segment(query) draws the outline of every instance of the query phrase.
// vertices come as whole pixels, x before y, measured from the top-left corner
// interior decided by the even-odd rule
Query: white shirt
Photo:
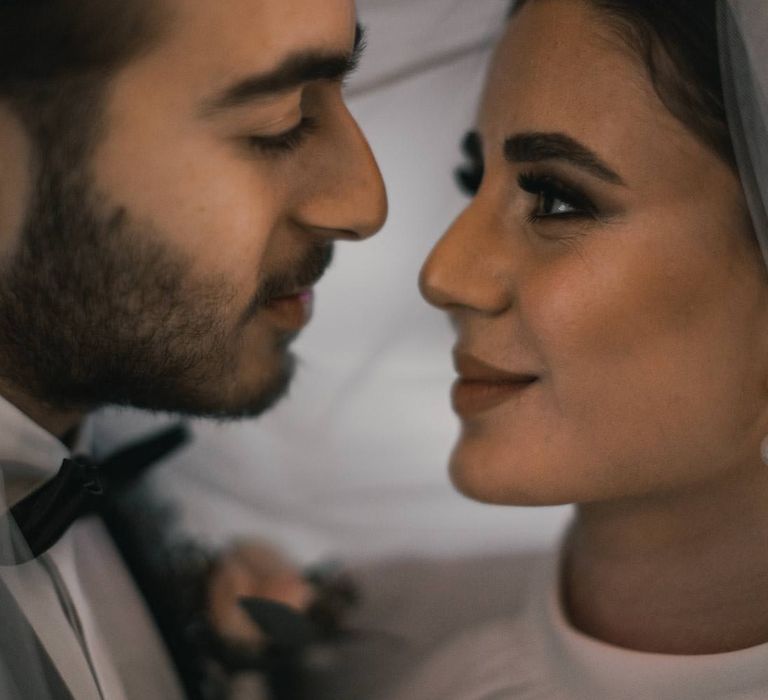
[[[373,698],[384,700],[765,700],[768,696],[768,644],[730,653],[693,656],[679,656],[637,652],[615,647],[584,635],[570,625],[560,607],[557,581],[558,557],[551,553],[461,561],[391,563],[363,573],[364,604],[351,624],[363,637],[354,637],[335,661],[332,671],[319,679],[323,698]]]
[[[88,518],[76,522],[59,542],[42,558],[21,566],[0,568],[0,577],[15,598],[74,698],[79,700],[174,700],[183,698],[169,660],[145,606],[99,518]],[[29,492],[56,474],[63,460],[72,454],[63,444],[6,401],[0,398],[0,460],[6,492],[16,492],[21,485]],[[86,420],[72,453],[87,454],[90,450],[90,428]],[[62,604],[62,597],[72,609],[81,629],[76,631]]]

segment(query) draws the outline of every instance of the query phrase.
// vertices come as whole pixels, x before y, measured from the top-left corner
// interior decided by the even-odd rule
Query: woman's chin
[[[468,445],[461,439],[451,455],[449,470],[452,483],[461,494],[475,501],[495,505],[522,506],[553,506],[569,504],[581,499],[586,494],[576,493],[577,489],[569,487],[567,476],[552,465],[541,464],[538,460],[526,459],[522,455],[508,456],[496,454],[485,446]]]
[[[552,498],[541,492],[540,488],[515,474],[510,466],[503,468],[497,465],[453,458],[450,464],[450,477],[455,488],[463,495],[478,502],[495,505],[529,506],[544,505],[555,505]]]

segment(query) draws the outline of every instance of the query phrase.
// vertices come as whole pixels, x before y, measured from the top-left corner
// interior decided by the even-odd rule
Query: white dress
[[[572,629],[562,612],[557,591],[557,556],[548,552],[487,559],[421,562],[395,562],[361,571],[365,600],[352,622],[359,634],[341,646],[331,668],[319,678],[320,697],[347,700],[374,698],[378,700],[766,700],[768,696],[768,644],[732,653],[695,656],[679,656],[633,652],[600,642]]]

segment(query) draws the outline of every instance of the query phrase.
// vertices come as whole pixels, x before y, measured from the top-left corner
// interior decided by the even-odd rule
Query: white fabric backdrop
[[[451,174],[460,160],[459,141],[472,121],[493,36],[500,32],[508,0],[362,0],[359,15],[369,31],[369,48],[361,69],[349,87],[350,103],[378,156],[390,193],[391,216],[383,233],[364,244],[339,244],[335,265],[318,287],[317,316],[295,345],[303,363],[289,398],[271,413],[255,421],[225,426],[200,421],[196,445],[156,473],[159,487],[184,504],[186,527],[214,543],[245,534],[270,538],[304,561],[327,556],[352,558],[411,552],[443,554],[525,547],[548,542],[560,531],[568,510],[496,508],[472,503],[457,495],[447,481],[446,462],[458,427],[449,407],[451,333],[444,318],[421,301],[416,286],[418,270],[429,249],[463,204]],[[127,412],[108,412],[101,424],[108,441],[117,441],[145,428],[158,419]]]

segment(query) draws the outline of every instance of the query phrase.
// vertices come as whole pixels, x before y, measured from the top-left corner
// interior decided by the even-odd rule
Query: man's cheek
[[[2,153],[2,166],[0,170],[0,258],[15,249],[26,218],[26,213],[31,203],[32,193],[32,149],[30,141],[18,119],[4,107],[0,105],[0,153]]]

